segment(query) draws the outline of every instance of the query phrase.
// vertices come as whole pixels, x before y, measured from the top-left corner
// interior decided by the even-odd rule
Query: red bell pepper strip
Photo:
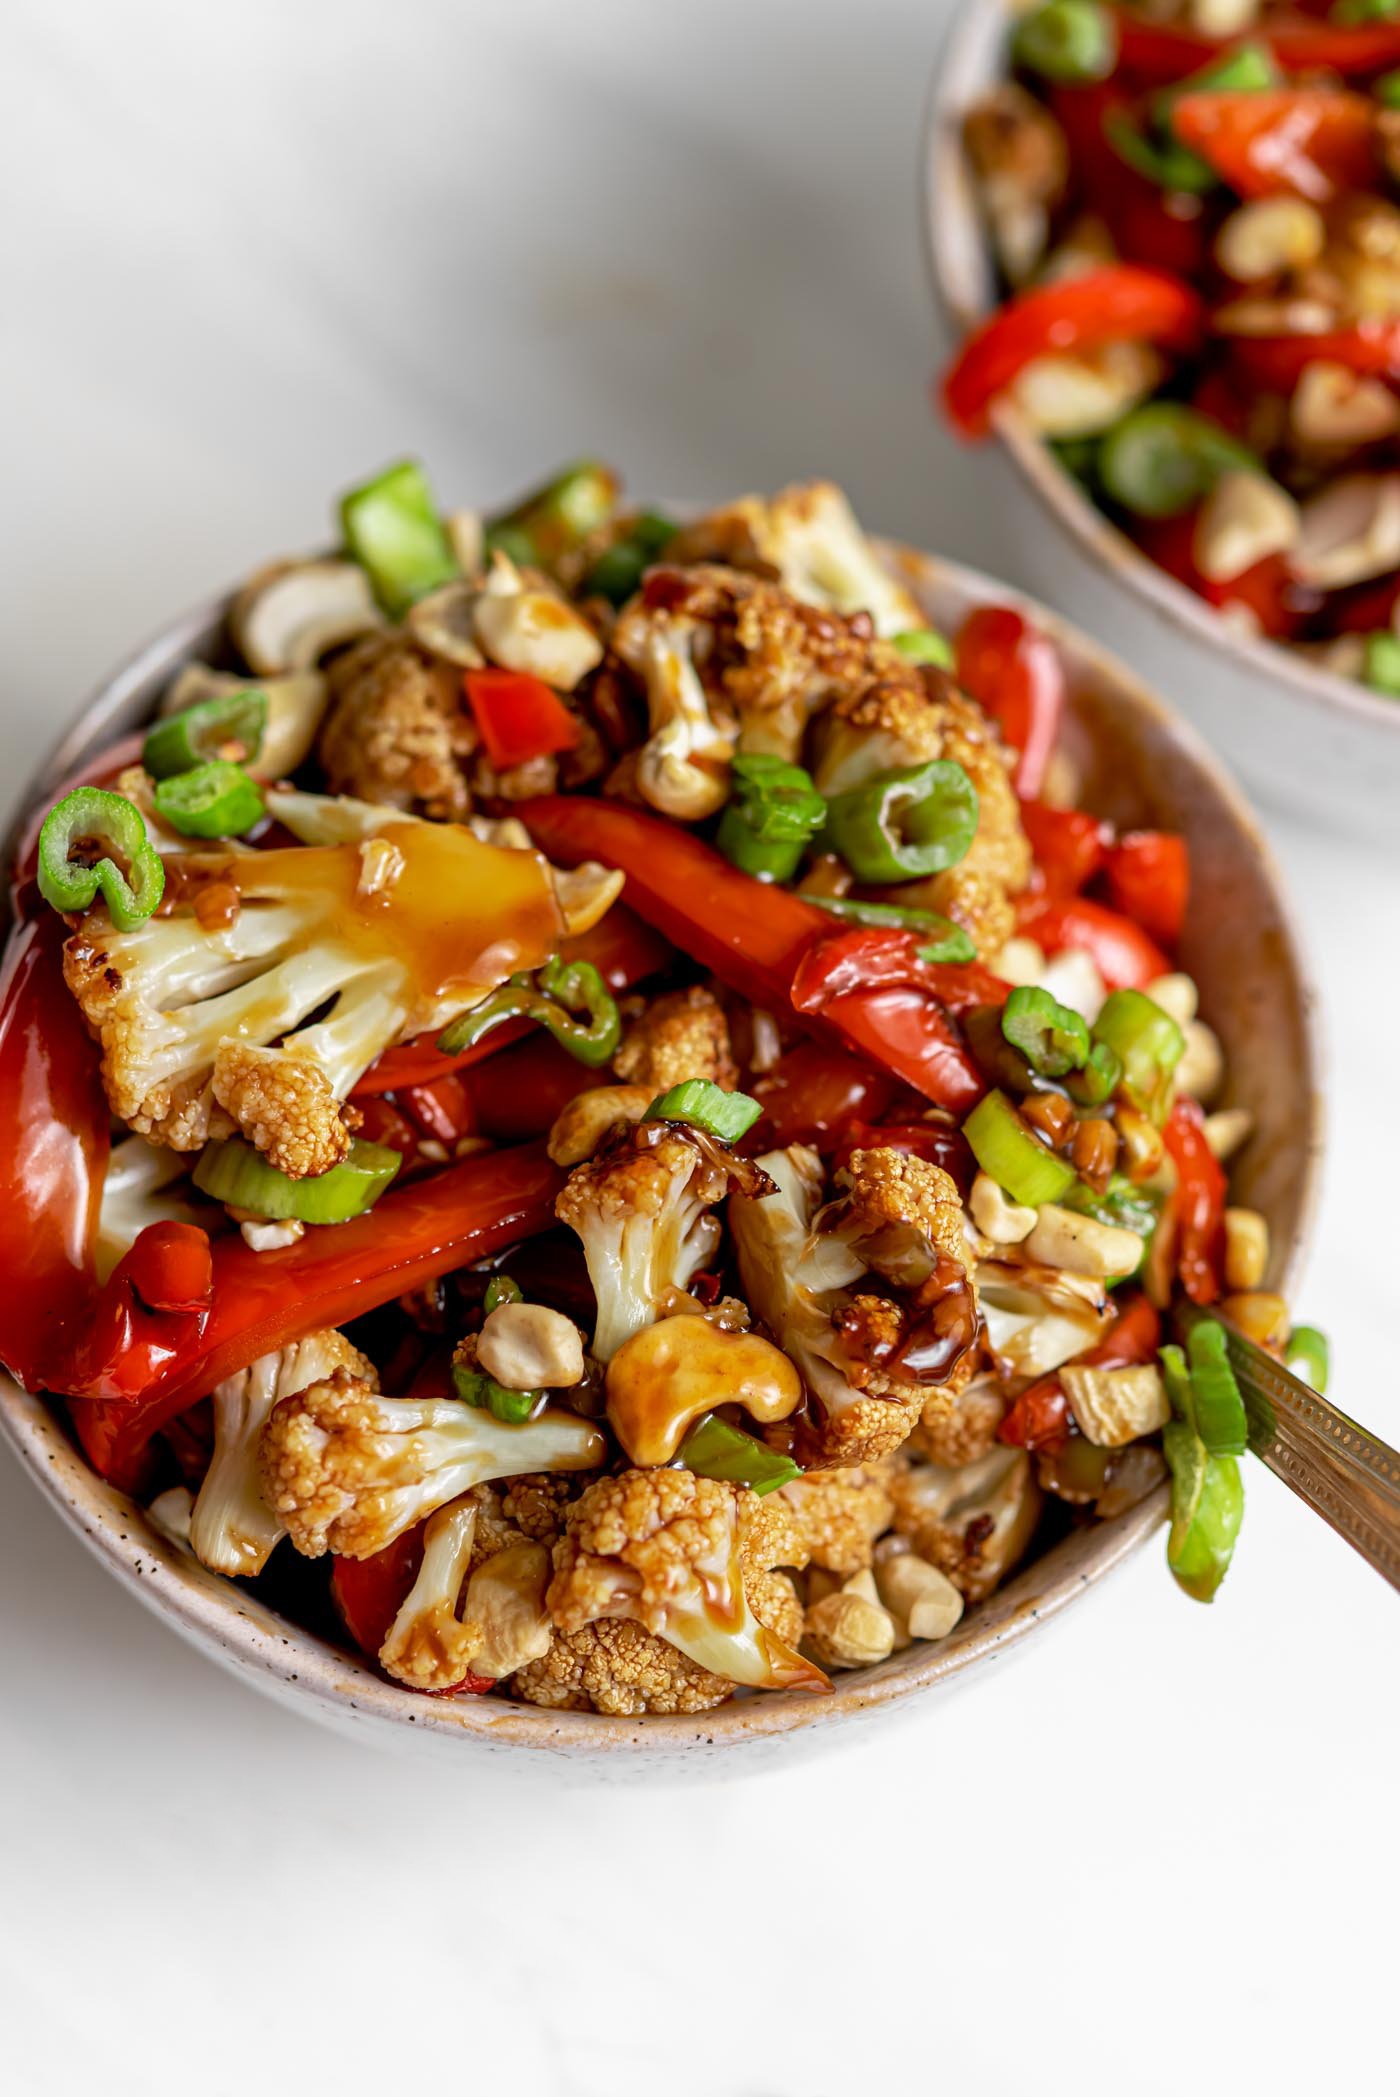
[[[1227,1190],[1226,1174],[1205,1140],[1203,1111],[1197,1102],[1183,1097],[1176,1100],[1163,1131],[1166,1148],[1176,1166],[1178,1179],[1173,1201],[1178,1236],[1176,1250],[1177,1267],[1183,1287],[1194,1303],[1205,1305],[1219,1299],[1222,1283],[1223,1221]]]
[[[606,1074],[581,1063],[546,1034],[538,1034],[463,1074],[480,1134],[498,1143],[514,1143],[546,1134],[560,1111],[574,1097],[606,1080]]]
[[[418,1524],[376,1554],[358,1561],[335,1555],[331,1569],[331,1594],[346,1628],[355,1643],[375,1661],[418,1574],[423,1555],[423,1524]],[[493,1679],[470,1672],[449,1689],[424,1692],[438,1697],[481,1693],[493,1686]]]
[[[440,1143],[451,1152],[457,1143],[477,1132],[478,1123],[466,1077],[460,1073],[451,1073],[430,1083],[406,1088],[398,1097],[401,1106],[426,1139]]]
[[[1393,383],[1400,382],[1400,321],[1374,321],[1329,333],[1218,338],[1228,344],[1232,360],[1248,383],[1268,391],[1292,393],[1306,366],[1317,361],[1340,364],[1357,375],[1379,377]]]
[[[1154,831],[1127,832],[1107,851],[1105,879],[1111,903],[1169,950],[1175,947],[1182,932],[1189,893],[1189,854],[1185,839],[1173,834]]]
[[[760,1130],[763,1147],[804,1143],[823,1148],[856,1117],[876,1119],[889,1107],[896,1087],[890,1076],[862,1060],[813,1041],[800,1042],[748,1088],[765,1110]]]
[[[864,1048],[867,1055],[939,1103],[964,1112],[986,1089],[981,1075],[948,1020],[947,1012],[969,1010],[978,1003],[1003,1003],[1010,987],[977,964],[951,966],[921,962],[913,936],[904,931],[872,928],[836,932],[810,946],[797,965],[790,992],[793,1009],[808,1016],[819,1016]]]
[[[888,1148],[929,1161],[950,1174],[964,1196],[969,1192],[978,1168],[969,1145],[958,1126],[944,1122],[900,1122],[873,1124],[853,1119],[841,1128],[833,1162],[835,1171],[843,1168],[857,1149]]]
[[[1021,803],[1022,821],[1045,893],[1059,898],[1079,893],[1102,868],[1112,835],[1109,824],[1083,810],[1055,808],[1032,798]]]
[[[1062,1445],[1072,1430],[1072,1414],[1058,1374],[1052,1373],[1029,1386],[1013,1403],[998,1430],[998,1439],[1005,1443],[1033,1450],[1051,1450]],[[1082,1360],[1085,1366],[1115,1368],[1154,1361],[1160,1339],[1161,1319],[1151,1302],[1139,1292],[1126,1299],[1109,1331]]]
[[[163,1219],[142,1231],[109,1277],[94,1301],[80,1309],[67,1328],[70,1343],[62,1359],[60,1390],[100,1387],[115,1400],[138,1401],[154,1379],[199,1344],[208,1321],[213,1292],[213,1261],[208,1233],[196,1226]]]
[[[1203,576],[1196,565],[1194,551],[1195,513],[1164,520],[1138,520],[1132,535],[1149,558],[1189,589],[1215,607],[1244,606],[1262,633],[1271,638],[1289,638],[1299,634],[1321,599],[1320,594],[1294,581],[1281,555],[1270,555],[1228,583],[1213,583]]]
[[[1018,929],[1052,955],[1071,948],[1087,950],[1109,988],[1142,988],[1171,969],[1169,959],[1141,927],[1106,906],[1082,897],[1060,899],[1029,894],[1018,902]]]
[[[98,1052],[63,981],[61,955],[68,928],[62,918],[41,903],[37,913],[12,931],[0,975],[0,1361],[26,1388],[40,1387],[64,1317],[93,1290],[92,1249],[109,1147],[109,1112],[100,1081]]]
[[[50,1387],[75,1394],[71,1412],[79,1438],[99,1473],[126,1485],[139,1471],[141,1454],[154,1431],[225,1377],[309,1332],[362,1314],[444,1273],[550,1227],[561,1176],[539,1146],[477,1154],[433,1177],[392,1189],[372,1210],[341,1225],[309,1230],[294,1246],[254,1254],[237,1234],[214,1245],[212,1300],[207,1313],[195,1313],[161,1360],[144,1325],[137,1339],[146,1352],[133,1364],[86,1351],[81,1335]],[[116,1270],[85,1329],[101,1333]],[[133,1384],[132,1367],[143,1370],[141,1382]]]
[[[593,857],[626,873],[629,904],[686,954],[760,1008],[779,1014],[794,1006],[820,1027],[833,1029],[845,1044],[943,1106],[970,1106],[984,1088],[976,1069],[938,1005],[959,995],[958,988],[988,974],[959,967],[906,969],[901,979],[869,990],[853,980],[836,996],[808,976],[812,1001],[798,1005],[793,984],[800,963],[814,943],[831,940],[831,919],[802,896],[744,874],[688,830],[619,803],[580,797],[549,797],[518,804],[517,811],[547,856],[565,863]],[[894,935],[912,953],[907,934]],[[967,999],[977,1002],[981,992],[971,989]]]
[[[1208,223],[1199,198],[1167,191],[1126,163],[1107,138],[1105,121],[1114,115],[1134,120],[1134,99],[1118,84],[1107,82],[1084,86],[1055,87],[1050,93],[1050,106],[1065,132],[1069,147],[1071,177],[1081,204],[1106,222],[1116,254],[1126,261],[1146,264],[1188,281],[1196,281],[1209,259]]]
[[[501,770],[576,747],[581,733],[580,723],[549,685],[533,675],[496,667],[464,671],[463,682],[470,709],[492,764]]]
[[[1361,78],[1400,65],[1400,26],[1382,22],[1344,26],[1310,19],[1301,14],[1264,21],[1248,40],[1265,42],[1283,68],[1290,72],[1335,71],[1349,78]],[[1236,39],[1217,40],[1205,35],[1152,23],[1125,6],[1114,6],[1119,32],[1119,72],[1146,86],[1166,85],[1187,77],[1215,59]]]
[[[1112,340],[1142,339],[1181,349],[1189,347],[1200,334],[1204,311],[1200,296],[1187,284],[1162,271],[1135,264],[1108,265],[1075,278],[1018,294],[968,337],[942,383],[942,402],[957,431],[970,438],[985,435],[989,427],[989,410],[1027,365],[1043,355],[1092,348]]]
[[[1234,192],[1245,200],[1290,193],[1320,204],[1350,190],[1368,188],[1375,179],[1378,165],[1374,141],[1374,105],[1368,97],[1336,88],[1296,89],[1259,92],[1207,92],[1183,95],[1172,106],[1172,130],[1179,141],[1202,157]]]
[[[1039,794],[1056,740],[1065,700],[1064,668],[1057,648],[1051,639],[1010,608],[982,607],[969,614],[955,643],[958,682],[997,723],[1008,743],[1020,754],[1014,778],[1017,793],[1029,799]]]

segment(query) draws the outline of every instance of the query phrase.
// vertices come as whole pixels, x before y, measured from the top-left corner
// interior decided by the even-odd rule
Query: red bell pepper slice
[[[355,1560],[335,1555],[331,1568],[331,1594],[346,1628],[355,1643],[375,1661],[418,1574],[423,1555],[423,1524],[419,1524],[367,1559]],[[449,1689],[424,1692],[436,1696],[482,1693],[493,1686],[493,1679],[470,1672]]]
[[[1400,26],[1381,22],[1341,26],[1298,15],[1266,19],[1248,40],[1266,42],[1281,66],[1289,72],[1333,71],[1357,79],[1400,65]],[[1167,85],[1189,76],[1214,60],[1237,39],[1216,40],[1206,35],[1151,23],[1127,7],[1114,6],[1119,32],[1119,71],[1145,86]]]
[[[30,1390],[40,1387],[63,1320],[93,1290],[92,1249],[109,1148],[109,1112],[100,1081],[98,1052],[62,977],[62,947],[68,931],[63,918],[39,903],[37,913],[12,931],[0,973],[0,1276],[0,1362]]]
[[[1189,347],[1200,334],[1204,311],[1200,296],[1187,284],[1160,270],[1127,263],[1106,266],[1075,278],[1018,294],[969,336],[942,382],[942,402],[957,431],[968,437],[985,435],[989,427],[989,409],[1027,365],[1043,355],[1091,348],[1112,340],[1142,339],[1181,349]]]
[[[1328,607],[1329,623],[1335,632],[1364,633],[1390,630],[1400,601],[1400,576],[1393,575],[1379,581],[1362,585],[1344,594],[1340,593]]]
[[[1142,988],[1171,969],[1167,956],[1138,924],[1089,898],[1075,897],[1059,899],[1031,894],[1022,898],[1017,906],[1019,931],[1039,944],[1048,955],[1071,949],[1087,950],[1108,988]]]
[[[197,1226],[164,1220],[143,1229],[91,1304],[84,1306],[69,1323],[70,1346],[58,1371],[65,1391],[101,1387],[115,1400],[138,1400],[153,1380],[199,1343],[207,1324],[213,1292],[213,1254],[207,1233]]]
[[[1146,264],[1188,281],[1196,281],[1209,258],[1208,222],[1199,198],[1166,191],[1126,163],[1107,138],[1105,123],[1114,114],[1133,120],[1135,101],[1120,85],[1111,82],[1052,89],[1049,104],[1065,132],[1069,147],[1071,174],[1080,203],[1106,222],[1116,253],[1126,261]]]
[[[1059,651],[1052,640],[1014,610],[1001,607],[981,607],[969,615],[956,639],[957,681],[999,725],[1007,742],[1020,754],[1014,780],[1018,795],[1029,798],[1039,794],[1056,741],[1065,699],[1065,674]]]
[[[877,1119],[889,1107],[896,1088],[890,1076],[861,1059],[810,1040],[794,1047],[748,1088],[765,1110],[760,1132],[763,1148],[802,1143],[828,1149],[830,1140],[856,1118]]]
[[[463,682],[470,709],[492,765],[504,769],[575,747],[581,734],[580,724],[551,687],[532,675],[494,667],[464,671]]]
[[[538,1034],[463,1074],[480,1133],[498,1143],[514,1143],[546,1134],[563,1107],[580,1093],[608,1080],[607,1074],[578,1061],[547,1034]]]
[[[1032,798],[1021,803],[1022,821],[1045,892],[1058,897],[1078,894],[1102,868],[1112,835],[1109,824],[1084,810],[1055,808]]]
[[[1226,337],[1232,360],[1247,382],[1263,390],[1292,394],[1306,366],[1317,361],[1340,364],[1359,376],[1379,377],[1393,383],[1400,382],[1400,321],[1375,321],[1328,333],[1281,336]]]
[[[253,1360],[323,1326],[338,1325],[462,1265],[550,1227],[561,1176],[539,1145],[477,1154],[428,1179],[392,1189],[372,1210],[341,1225],[309,1230],[295,1245],[254,1254],[237,1234],[220,1240],[213,1248],[212,1300],[207,1312],[188,1315],[178,1335],[166,1330],[154,1339],[142,1320],[136,1358],[104,1358],[80,1336],[50,1387],[74,1394],[71,1409],[77,1435],[100,1474],[126,1485],[139,1473],[141,1456],[151,1435],[167,1420]],[[85,1334],[102,1333],[117,1269],[85,1324]]]
[[[924,1159],[949,1173],[964,1196],[969,1192],[978,1168],[970,1147],[960,1129],[951,1123],[929,1122],[872,1124],[856,1120],[847,1122],[840,1131],[833,1163],[837,1172],[845,1166],[857,1149],[887,1148]]]
[[[1127,832],[1106,854],[1105,879],[1111,903],[1169,950],[1177,945],[1182,931],[1189,894],[1189,852],[1183,837],[1156,831]]]
[[[1001,1442],[1034,1450],[1051,1450],[1062,1445],[1072,1430],[1072,1415],[1058,1373],[1052,1373],[1028,1387],[1013,1403],[997,1431]],[[1162,1332],[1160,1316],[1146,1296],[1138,1292],[1125,1299],[1112,1326],[1092,1351],[1082,1358],[1084,1365],[1115,1368],[1154,1361]]]
[[[1197,1102],[1184,1097],[1176,1100],[1163,1131],[1166,1149],[1176,1165],[1178,1179],[1173,1201],[1177,1232],[1176,1261],[1181,1283],[1194,1303],[1204,1306],[1218,1299],[1222,1286],[1223,1221],[1227,1190],[1226,1174],[1205,1140],[1203,1111]]]
[[[985,1087],[939,1005],[961,996],[976,1003],[982,994],[973,985],[988,973],[960,967],[930,969],[918,964],[872,988],[844,979],[839,992],[809,974],[810,1002],[799,1005],[794,984],[800,962],[818,941],[829,947],[832,920],[803,897],[743,873],[688,830],[622,804],[580,797],[548,797],[519,804],[517,810],[548,857],[565,863],[592,857],[625,872],[629,904],[678,948],[754,1004],[778,1014],[795,1006],[821,1028],[830,1028],[850,1047],[943,1106],[970,1107]],[[908,954],[914,947],[906,934],[896,934]]]
[[[1295,194],[1318,204],[1353,189],[1365,189],[1374,181],[1378,166],[1374,141],[1374,105],[1368,97],[1336,88],[1295,89],[1258,92],[1206,92],[1181,96],[1173,105],[1172,130],[1181,143],[1197,153],[1242,198],[1253,199],[1278,194]]]
[[[951,966],[921,962],[913,936],[904,931],[872,928],[841,931],[815,942],[799,960],[791,986],[791,1006],[801,1014],[822,1017],[884,1067],[939,1103],[963,1112],[986,1090],[983,1079],[945,1015],[988,1002],[1003,1003],[1010,987],[977,964]]]

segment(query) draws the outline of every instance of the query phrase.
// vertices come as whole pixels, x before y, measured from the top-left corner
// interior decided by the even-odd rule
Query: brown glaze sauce
[[[899,1292],[886,1283],[879,1292],[888,1296],[899,1312],[898,1336],[890,1340],[872,1340],[862,1335],[858,1316],[844,1313],[840,1323],[847,1344],[870,1366],[898,1379],[936,1386],[946,1383],[978,1335],[979,1317],[971,1284],[959,1261],[939,1251],[928,1279],[913,1288]]]

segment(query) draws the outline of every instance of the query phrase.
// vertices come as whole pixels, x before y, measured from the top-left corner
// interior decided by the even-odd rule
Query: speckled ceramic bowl
[[[1037,1558],[939,1644],[917,1644],[873,1669],[837,1676],[831,1697],[745,1696],[707,1714],[634,1720],[542,1710],[493,1698],[427,1699],[394,1686],[363,1660],[272,1614],[233,1582],[211,1575],[152,1529],[141,1508],[94,1475],[46,1404],[0,1377],[0,1423],[15,1452],[65,1521],[140,1600],[209,1656],[309,1716],[423,1750],[535,1749],[573,1757],[693,1757],[840,1725],[973,1671],[1039,1629],[1147,1539],[1164,1518],[1165,1490],[1115,1520],[1077,1531]],[[1178,827],[1191,842],[1195,890],[1181,960],[1202,985],[1203,1005],[1227,1046],[1231,1098],[1251,1105],[1259,1126],[1234,1175],[1239,1198],[1261,1209],[1270,1221],[1275,1286],[1294,1279],[1311,1215],[1321,1135],[1313,1001],[1274,867],[1245,806],[1199,743],[1119,664],[1054,615],[1026,606],[1055,635],[1070,668],[1072,691],[1063,743],[1080,772],[1088,804],[1115,820]],[[219,650],[225,606],[213,603],[177,621],[103,685],[25,797],[33,806],[88,756],[144,720],[181,662]],[[1019,601],[1003,586],[945,562],[892,546],[886,550],[937,624],[952,629],[976,603]]]
[[[1400,782],[1400,704],[1317,666],[1292,650],[1247,636],[1154,563],[1105,517],[1010,404],[993,412],[993,428],[1035,501],[1008,513],[1009,564],[1053,604],[1068,607],[1097,634],[1151,666],[1154,681],[1260,793],[1283,808],[1394,845]],[[996,276],[961,139],[964,114],[1004,73],[1008,6],[1001,0],[966,0],[936,65],[922,154],[923,218],[933,284],[956,338],[970,332],[998,303]]]

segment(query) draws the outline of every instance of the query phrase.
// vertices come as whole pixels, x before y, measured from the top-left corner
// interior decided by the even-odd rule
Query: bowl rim
[[[1222,654],[1239,671],[1284,683],[1295,697],[1326,713],[1341,713],[1360,726],[1400,737],[1400,705],[1300,656],[1287,647],[1234,629],[1220,614],[1155,563],[1095,506],[1073,477],[1058,467],[1048,447],[1009,399],[993,406],[990,419],[996,435],[1044,510],[1102,570],[1124,583],[1159,620]],[[1006,68],[987,64],[991,15],[985,0],[963,0],[939,53],[925,105],[920,160],[920,213],[926,269],[937,301],[958,341],[968,336],[997,306],[987,241],[961,142],[961,113],[990,80],[1004,77]],[[998,36],[1007,18],[1006,0],[997,0]]]
[[[736,1699],[705,1713],[630,1717],[554,1710],[486,1697],[430,1699],[391,1683],[360,1658],[273,1612],[236,1583],[208,1572],[151,1524],[143,1507],[99,1477],[70,1437],[57,1409],[0,1371],[0,1433],[65,1522],[130,1592],[210,1657],[315,1715],[342,1722],[351,1716],[373,1728],[414,1726],[419,1733],[470,1736],[488,1745],[594,1757],[614,1749],[664,1760],[698,1747],[729,1748],[850,1721],[962,1676],[970,1667],[1015,1645],[1138,1549],[1165,1519],[1169,1495],[1165,1484],[1125,1514],[1073,1531],[1018,1571],[943,1642],[911,1648],[874,1669],[836,1676],[832,1695],[816,1698],[784,1693]],[[1013,605],[1032,617],[1135,711],[1165,727],[1208,781],[1257,855],[1278,909],[1280,930],[1299,999],[1309,1117],[1299,1135],[1297,1219],[1280,1285],[1295,1281],[1311,1241],[1318,1197],[1324,1128],[1320,1077],[1323,1053],[1311,974],[1276,860],[1241,793],[1204,741],[1125,665],[1067,619],[993,577],[895,542],[876,539],[884,556],[912,582],[939,580],[970,601]],[[142,644],[101,683],[34,773],[13,813],[5,849],[11,858],[39,800],[70,774],[154,679],[167,676],[222,630],[233,592],[202,601]],[[8,905],[0,907],[0,937],[9,932]]]

